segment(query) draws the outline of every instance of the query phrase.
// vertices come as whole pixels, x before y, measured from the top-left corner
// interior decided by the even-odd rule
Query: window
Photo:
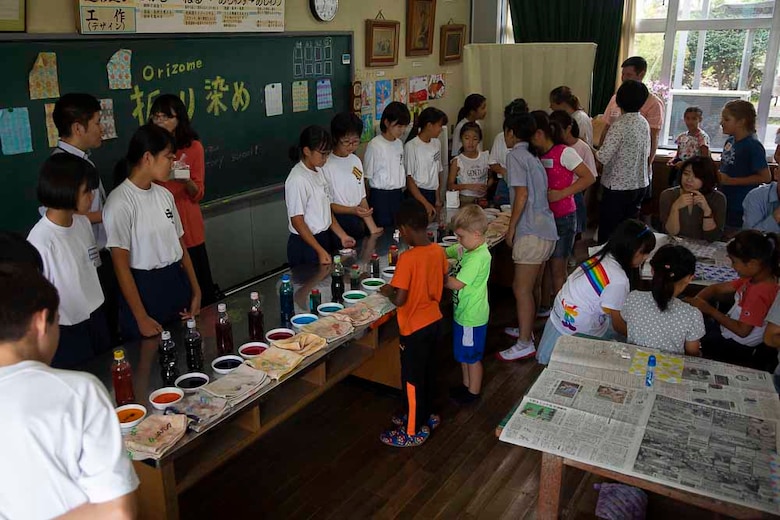
[[[758,136],[764,143],[769,156],[774,152],[774,136],[780,126],[780,108],[775,106],[780,95],[780,78],[776,74],[778,67],[778,41],[780,37],[780,17],[773,0],[636,0],[636,32],[631,53],[648,59],[647,81],[652,90],[666,98],[666,120],[660,146],[674,147],[673,141],[680,128],[684,128],[680,116],[687,106],[696,105],[704,110],[705,128],[712,139],[712,150],[719,150],[725,140],[718,125],[722,106],[731,99],[749,99],[756,107],[758,118]]]

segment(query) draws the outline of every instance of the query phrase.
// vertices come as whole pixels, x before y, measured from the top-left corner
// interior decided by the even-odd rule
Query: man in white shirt
[[[0,518],[18,519],[134,518],[136,514],[135,491],[139,482],[124,448],[117,419],[106,390],[94,376],[78,372],[53,369],[48,366],[57,346],[59,333],[57,310],[59,299],[55,288],[32,266],[5,263],[0,265],[0,415],[3,419],[0,436]]]

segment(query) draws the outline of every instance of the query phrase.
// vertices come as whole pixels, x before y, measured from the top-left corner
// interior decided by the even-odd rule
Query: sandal
[[[426,441],[430,434],[430,430],[427,426],[423,426],[418,433],[411,435],[407,434],[404,430],[389,430],[380,434],[379,438],[381,442],[389,446],[402,448],[419,446]]]

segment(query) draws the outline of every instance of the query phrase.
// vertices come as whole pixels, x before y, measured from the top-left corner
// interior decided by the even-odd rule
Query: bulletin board
[[[151,104],[158,95],[172,93],[181,96],[204,146],[206,158],[206,201],[225,198],[284,181],[292,165],[287,155],[303,128],[314,123],[328,127],[334,114],[349,109],[352,72],[352,32],[322,34],[179,36],[30,39],[0,42],[0,62],[4,63],[3,94],[0,104],[0,176],[3,188],[0,197],[0,220],[2,228],[26,233],[39,218],[35,193],[38,171],[56,141],[56,133],[47,117],[59,95],[70,92],[87,92],[104,101],[104,142],[92,155],[107,189],[113,187],[113,166],[126,152],[129,139],[138,126],[149,120]]]

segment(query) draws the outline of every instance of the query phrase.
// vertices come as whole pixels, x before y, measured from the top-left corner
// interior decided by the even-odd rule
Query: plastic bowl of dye
[[[245,359],[252,359],[257,357],[263,353],[267,349],[269,345],[263,342],[250,342],[240,346],[238,350],[241,357]]]
[[[191,372],[182,375],[175,380],[175,386],[180,389],[185,393],[196,393],[201,387],[207,385],[210,379],[209,376],[204,373],[198,372]]]
[[[211,365],[214,372],[220,375],[224,375],[228,374],[240,366],[244,361],[242,357],[235,355],[226,355],[218,357],[213,360]]]
[[[512,208],[511,204],[502,204],[500,207],[502,213],[511,213],[512,209]]]
[[[379,291],[381,287],[387,284],[387,282],[380,278],[366,278],[360,283],[364,291],[368,293],[373,293]]]
[[[454,235],[449,235],[451,236],[446,236],[442,238],[442,242],[451,245],[458,243],[458,237]]]
[[[121,429],[125,430],[130,429],[138,425],[147,416],[147,411],[145,407],[139,404],[134,403],[118,407],[115,410]]]
[[[320,317],[324,317],[335,313],[340,311],[344,309],[344,305],[334,302],[330,302],[328,303],[324,303],[318,306],[317,310]]]
[[[175,404],[182,400],[184,393],[181,389],[174,387],[165,387],[154,391],[149,395],[149,400],[153,407],[158,410],[165,410],[166,408]]]
[[[357,290],[346,291],[343,295],[343,299],[345,306],[351,306],[356,304],[360,302],[365,299],[368,295],[365,291]]]
[[[287,328],[276,328],[278,329],[273,329],[267,332],[265,337],[269,345],[274,341],[277,341],[287,339],[295,335],[295,331],[291,329]]]
[[[302,314],[298,314],[292,317],[291,322],[293,328],[296,332],[300,332],[302,327],[313,322],[318,320],[319,318],[317,315],[309,313],[304,313]]]
[[[388,267],[387,267],[382,270],[382,278],[388,282],[391,281],[394,275],[396,268],[397,267],[392,266]]]

